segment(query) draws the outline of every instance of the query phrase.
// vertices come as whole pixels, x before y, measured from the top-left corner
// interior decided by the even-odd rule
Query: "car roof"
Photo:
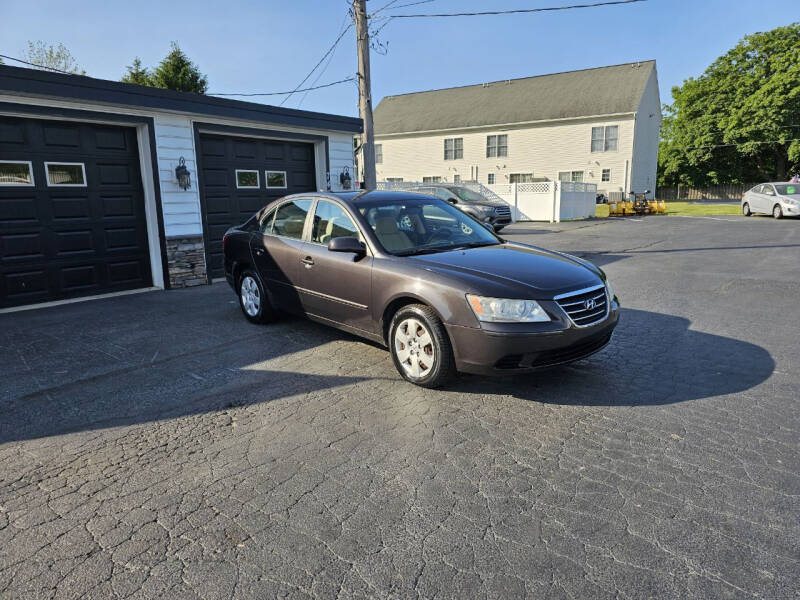
[[[346,204],[352,207],[359,207],[382,203],[389,201],[402,202],[412,200],[419,200],[420,193],[412,191],[398,191],[376,190],[371,191],[359,190],[360,191],[342,192],[323,192],[301,193],[284,196],[279,200],[288,200],[298,198],[316,198],[337,200]]]

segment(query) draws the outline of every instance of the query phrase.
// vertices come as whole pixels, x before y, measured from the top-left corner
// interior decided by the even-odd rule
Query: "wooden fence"
[[[725,201],[738,202],[744,193],[756,184],[729,184],[714,186],[703,188],[695,188],[686,186],[670,187],[664,187],[656,189],[656,198],[660,200],[673,201]]]

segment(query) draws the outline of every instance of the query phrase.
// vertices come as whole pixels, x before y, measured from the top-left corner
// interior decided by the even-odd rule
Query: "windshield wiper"
[[[425,248],[421,248],[393,253],[397,256],[407,256],[429,254],[480,247],[487,246],[500,245],[496,242],[472,242],[465,244],[461,244],[453,246],[440,246]]]
[[[449,250],[457,250],[473,248],[491,246],[499,245],[499,242],[471,242],[469,243],[463,244],[451,247]]]

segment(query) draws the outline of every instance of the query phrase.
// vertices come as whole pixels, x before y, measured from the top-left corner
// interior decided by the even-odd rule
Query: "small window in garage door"
[[[237,189],[257,189],[260,187],[259,176],[259,170],[244,170],[238,169],[235,171],[236,175],[236,185]]]
[[[86,187],[86,176],[84,163],[67,163],[45,162],[45,167],[47,179],[47,183],[49,187],[71,186],[82,187]]]
[[[0,185],[6,186],[15,185],[34,186],[32,163],[29,161],[10,161],[0,160]]]
[[[266,188],[270,188],[287,189],[287,176],[285,171],[265,171],[266,183]]]

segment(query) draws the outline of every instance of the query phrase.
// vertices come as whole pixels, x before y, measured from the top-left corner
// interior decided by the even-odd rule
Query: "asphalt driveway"
[[[386,351],[339,332],[297,319],[259,328],[242,319],[232,291],[224,284],[173,292],[154,292],[0,316],[0,598],[200,598],[337,597],[414,598],[796,598],[800,592],[800,222],[765,219],[650,217],[547,225],[516,225],[503,233],[512,238],[585,256],[606,269],[625,308],[613,344],[588,360],[537,375],[494,380],[466,376],[447,391],[423,390],[400,380]]]

